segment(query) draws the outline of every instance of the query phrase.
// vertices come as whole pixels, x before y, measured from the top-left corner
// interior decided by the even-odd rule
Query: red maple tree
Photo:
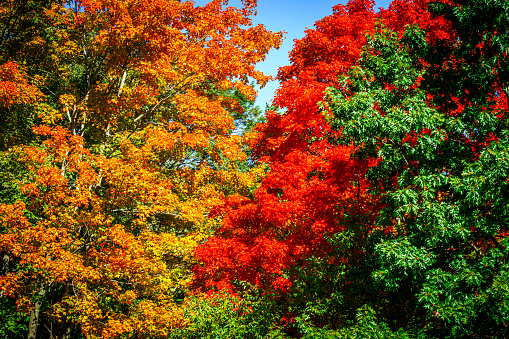
[[[196,282],[205,287],[231,288],[234,281],[245,281],[261,287],[284,291],[293,283],[292,266],[302,264],[306,258],[313,256],[325,257],[334,248],[326,238],[345,229],[344,216],[374,215],[378,203],[366,194],[367,184],[362,177],[370,163],[350,158],[353,147],[333,146],[329,143],[329,137],[334,135],[325,117],[326,108],[319,110],[319,104],[327,87],[338,86],[338,76],[345,73],[357,63],[368,34],[373,32],[377,23],[381,21],[391,29],[403,32],[406,26],[415,24],[434,32],[430,37],[437,39],[446,37],[446,28],[439,18],[433,18],[425,11],[429,0],[394,1],[388,9],[375,13],[373,0],[351,0],[345,5],[335,5],[333,14],[316,22],[315,29],[308,29],[304,38],[295,41],[294,49],[290,54],[291,65],[280,68],[278,76],[281,83],[272,102],[281,112],[267,112],[267,122],[257,126],[252,145],[255,154],[269,169],[256,193],[254,201],[238,196],[229,198],[222,209],[216,212],[225,214],[222,226],[205,244],[196,250],[195,254],[202,264],[195,268]],[[367,232],[372,226],[371,220],[364,219],[364,227]]]

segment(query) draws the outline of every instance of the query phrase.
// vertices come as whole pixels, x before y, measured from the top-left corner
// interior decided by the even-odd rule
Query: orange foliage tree
[[[235,127],[232,115],[243,109],[233,98],[237,96],[253,99],[256,94],[250,84],[253,79],[262,84],[269,79],[254,67],[271,48],[279,48],[282,34],[268,31],[261,25],[252,27],[250,16],[255,13],[256,0],[244,0],[242,8],[227,7],[227,1],[215,0],[200,8],[191,2],[159,0],[80,0],[42,2],[36,12],[44,26],[41,34],[30,35],[24,47],[6,59],[19,58],[0,67],[0,98],[3,110],[17,103],[33,117],[32,135],[13,142],[3,155],[10,160],[2,164],[3,185],[10,193],[0,206],[0,250],[4,257],[0,278],[2,295],[16,301],[19,312],[30,312],[28,338],[35,338],[38,331],[48,331],[51,336],[70,337],[79,331],[89,338],[106,338],[124,335],[165,337],[173,327],[184,325],[186,321],[176,303],[189,280],[193,248],[210,235],[219,221],[207,214],[231,192],[247,191],[260,171],[240,172],[237,163],[245,158],[240,137],[231,134]],[[2,4],[2,15],[28,11],[28,7],[15,1]],[[2,22],[6,31],[15,32],[33,16],[20,14],[16,22]],[[2,45],[11,46],[9,38],[19,36],[6,34]],[[6,129],[2,135],[12,134],[14,129]],[[17,172],[3,175],[15,167]]]

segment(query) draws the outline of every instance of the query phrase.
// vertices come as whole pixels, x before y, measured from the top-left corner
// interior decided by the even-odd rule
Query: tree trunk
[[[70,325],[66,327],[64,334],[62,335],[62,339],[71,339],[71,335],[73,326],[73,324],[70,324]]]
[[[64,327],[65,325],[61,339],[71,339],[71,334],[74,327],[74,325],[71,321],[71,323],[64,323]],[[71,290],[72,288],[69,282],[66,282],[64,289],[63,296],[62,294],[62,299],[66,299],[71,293]]]
[[[38,291],[37,297],[38,297],[33,310],[31,311],[28,330],[28,335],[27,339],[36,339],[38,324],[39,326],[39,319],[40,311],[42,304],[42,299],[46,291],[43,287]]]
[[[10,258],[8,254],[6,253],[3,254],[2,263],[2,271],[5,275],[8,271],[9,273],[9,268]]]

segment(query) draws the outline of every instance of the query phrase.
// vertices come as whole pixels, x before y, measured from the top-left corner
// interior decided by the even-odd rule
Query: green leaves
[[[332,134],[331,141],[344,145],[353,143],[356,147],[352,157],[371,160],[375,163],[365,174],[371,186],[370,193],[384,204],[374,227],[385,231],[370,234],[372,257],[365,262],[381,293],[403,305],[416,303],[414,309],[407,309],[417,319],[427,318],[424,327],[427,334],[445,338],[465,337],[480,329],[488,335],[501,336],[507,334],[507,299],[503,295],[508,283],[506,246],[509,224],[509,182],[509,146],[507,132],[507,99],[503,93],[507,79],[503,72],[507,56],[500,45],[505,38],[497,38],[502,20],[495,10],[509,12],[508,5],[497,2],[466,2],[460,5],[431,5],[435,13],[444,13],[451,21],[457,33],[456,41],[440,41],[431,45],[424,31],[410,26],[402,37],[380,26],[363,51],[359,66],[351,70],[338,89],[327,89],[326,104],[335,117],[329,119],[334,129],[342,131],[340,136]],[[388,304],[377,303],[373,306],[380,313],[388,312]],[[492,10],[495,20],[485,15]],[[474,25],[473,19],[481,21],[481,25]]]
[[[375,246],[375,254],[379,262],[379,269],[373,273],[374,279],[384,285],[387,289],[396,291],[402,282],[406,279],[406,283],[414,283],[418,281],[422,272],[433,266],[436,262],[437,256],[424,247],[419,248],[415,246],[406,238],[384,240]]]
[[[184,307],[185,315],[189,322],[185,327],[173,330],[169,338],[176,338],[216,339],[229,338],[233,339],[256,338],[282,339],[286,337],[279,330],[272,328],[274,319],[272,319],[273,315],[268,311],[267,302],[270,306],[270,301],[263,298],[257,301],[253,301],[251,296],[246,293],[241,298],[235,294],[223,293],[218,293],[205,296],[190,297],[184,303]]]

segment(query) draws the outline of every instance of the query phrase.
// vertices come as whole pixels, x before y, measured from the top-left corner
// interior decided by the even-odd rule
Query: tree
[[[330,135],[338,144],[357,144],[353,157],[363,159],[378,159],[378,163],[367,171],[366,178],[371,184],[370,194],[381,199],[383,206],[374,225],[385,232],[373,232],[370,237],[371,254],[366,261],[366,276],[371,276],[375,292],[384,296],[373,304],[379,314],[395,325],[424,330],[428,336],[446,338],[487,338],[507,336],[508,237],[507,200],[508,171],[507,162],[507,96],[504,92],[507,85],[507,3],[494,1],[445,1],[430,4],[433,14],[442,16],[450,23],[454,35],[449,39],[429,39],[429,33],[416,27],[409,27],[402,37],[382,26],[363,52],[359,67],[353,69],[338,88],[329,90],[327,106],[334,114],[330,117],[334,129],[341,129],[341,136]],[[393,320],[394,307],[406,317]]]
[[[225,1],[212,1],[204,7],[194,7],[191,2],[126,0],[83,0],[42,3],[38,10],[44,18],[36,21],[41,29],[28,36],[10,33],[4,45],[15,44],[23,51],[12,55],[24,77],[10,81],[19,89],[24,83],[42,93],[35,102],[22,102],[30,115],[36,113],[31,134],[12,143],[4,153],[9,160],[2,164],[3,188],[9,191],[0,207],[0,249],[4,257],[0,279],[1,296],[15,301],[19,310],[30,313],[28,338],[44,335],[70,338],[80,333],[88,338],[128,336],[166,337],[171,329],[187,323],[179,303],[187,288],[194,247],[208,237],[219,222],[207,213],[229,193],[248,191],[258,174],[238,171],[238,161],[244,158],[240,137],[231,134],[235,127],[232,114],[240,108],[226,93],[237,91],[248,99],[255,95],[250,79],[263,84],[268,78],[254,68],[271,48],[279,47],[281,34],[268,31],[261,25],[252,27],[250,17],[255,11],[256,1],[244,1],[243,8],[226,7]],[[23,9],[24,3],[11,2],[1,4],[11,14]],[[34,15],[18,15],[21,27]],[[20,32],[6,24],[3,31]],[[13,128],[7,128],[4,135],[13,135]],[[20,170],[9,174],[12,167]]]
[[[322,93],[326,87],[334,83],[337,76],[355,62],[364,40],[365,31],[373,27],[375,16],[371,8],[374,3],[366,1],[352,1],[347,6],[337,5],[333,15],[318,22],[316,30],[308,30],[307,35],[304,39],[297,41],[291,56],[292,65],[281,69],[278,76],[283,82],[276,95],[274,104],[287,111],[281,114],[269,112],[267,122],[256,127],[256,135],[253,141],[254,153],[264,163],[269,164],[270,169],[256,193],[254,201],[239,197],[232,196],[223,208],[217,211],[226,215],[221,228],[212,238],[197,251],[198,258],[204,262],[204,267],[196,269],[199,279],[211,279],[206,284],[221,281],[229,285],[235,279],[244,280],[260,286],[272,286],[277,289],[286,290],[293,279],[284,277],[287,268],[315,253],[328,253],[330,246],[323,234],[332,234],[343,228],[336,220],[340,210],[335,208],[340,200],[350,203],[361,194],[350,183],[365,164],[352,162],[348,157],[350,147],[330,148],[325,136],[328,128],[316,105],[322,98]]]
[[[274,303],[278,305],[281,317],[290,320],[286,330],[294,335],[318,335],[317,328],[326,327],[333,330],[354,323],[357,314],[368,314],[366,324],[373,319],[364,306],[367,296],[377,298],[377,292],[370,293],[370,278],[364,269],[369,234],[380,230],[374,219],[382,205],[378,197],[365,194],[371,184],[363,176],[367,168],[376,164],[378,159],[351,157],[351,153],[359,146],[349,143],[335,144],[334,138],[341,138],[341,130],[333,130],[318,107],[327,86],[341,86],[338,78],[357,64],[363,47],[369,39],[366,34],[374,33],[377,21],[381,21],[394,28],[403,30],[406,24],[420,24],[431,29],[442,28],[433,32],[435,37],[445,37],[448,27],[441,18],[433,18],[426,11],[427,1],[395,1],[388,9],[376,14],[372,9],[374,3],[370,1],[350,1],[347,5],[334,7],[334,14],[317,22],[316,29],[307,31],[304,38],[296,41],[291,57],[291,65],[281,68],[278,76],[282,83],[273,102],[282,109],[268,114],[266,123],[258,126],[253,151],[269,169],[253,200],[232,196],[219,213],[225,213],[222,226],[213,237],[196,251],[202,266],[196,268],[198,282],[207,287],[243,288],[242,282],[248,282],[274,294]]]

